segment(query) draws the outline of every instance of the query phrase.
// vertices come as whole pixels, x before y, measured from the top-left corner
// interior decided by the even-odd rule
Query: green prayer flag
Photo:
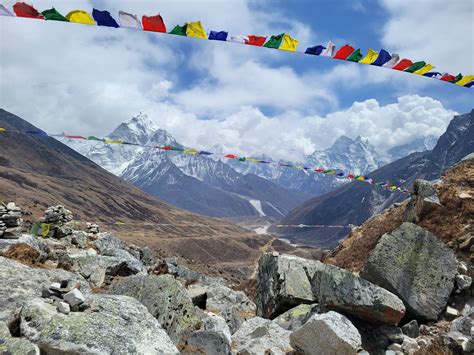
[[[90,136],[86,139],[90,140],[99,141],[104,141],[104,140],[94,136]]]
[[[245,162],[247,159],[244,157],[237,159],[242,162]]]
[[[45,20],[63,21],[68,22],[70,22],[62,15],[53,7],[53,8],[43,11],[42,14],[45,18]]]
[[[34,224],[33,225],[31,229],[31,234],[35,236],[38,235],[38,232],[41,227],[42,222],[37,222]]]
[[[183,36],[186,36],[187,24],[186,24],[183,26],[176,25],[169,33],[171,34]]]
[[[184,150],[184,149],[177,147],[172,146],[171,149],[173,151],[179,151],[183,152]]]
[[[455,78],[454,82],[456,83],[457,82],[463,78],[462,74],[460,72]]]
[[[264,44],[264,47],[278,49],[280,46],[283,39],[284,34],[279,34],[281,35],[272,35],[268,41]]]
[[[363,58],[363,54],[361,52],[359,48],[349,55],[349,57],[345,60],[349,61],[358,62]]]
[[[407,72],[412,73],[422,68],[426,65],[426,62],[424,61],[419,61],[414,63],[406,69],[403,71]]]

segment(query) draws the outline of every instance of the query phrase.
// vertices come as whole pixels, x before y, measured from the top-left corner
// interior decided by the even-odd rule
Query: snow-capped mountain
[[[108,170],[148,192],[158,196],[165,201],[178,207],[210,216],[227,217],[255,216],[281,218],[290,210],[305,200],[306,196],[296,191],[290,191],[272,182],[252,174],[243,175],[224,162],[199,155],[188,155],[177,152],[164,152],[159,150],[123,145],[105,145],[100,142],[86,142],[63,139],[65,143]],[[119,125],[107,138],[124,140],[133,143],[162,146],[169,145],[180,147],[185,147],[178,142],[166,131],[158,128],[154,122],[145,114],[141,113],[130,120]]]
[[[421,152],[429,150],[432,150],[435,146],[437,142],[438,138],[434,136],[430,135],[430,136],[421,137],[414,140],[406,144],[395,147],[388,150],[387,153],[389,161],[394,161],[407,156],[415,152]]]

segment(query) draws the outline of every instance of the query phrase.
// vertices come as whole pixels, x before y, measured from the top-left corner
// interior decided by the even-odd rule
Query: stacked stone
[[[48,288],[44,287],[42,290],[42,297],[45,298],[47,303],[51,303],[57,307],[58,312],[65,314],[69,314],[71,312],[78,312],[84,310],[84,306],[85,298],[81,291],[77,288],[79,284],[70,280],[63,280],[60,282],[56,282],[51,284]]]
[[[20,237],[22,228],[21,227],[23,222],[22,218],[22,212],[21,208],[16,206],[14,202],[11,202],[7,204],[0,204],[0,238],[9,239],[16,239]]]
[[[45,211],[45,215],[39,221],[42,223],[50,225],[48,237],[53,238],[62,238],[72,234],[73,230],[71,226],[67,225],[73,220],[72,212],[63,206],[59,205],[50,207]]]
[[[99,234],[100,232],[99,225],[98,225],[94,223],[87,223],[86,227],[87,231],[87,233],[95,234]]]

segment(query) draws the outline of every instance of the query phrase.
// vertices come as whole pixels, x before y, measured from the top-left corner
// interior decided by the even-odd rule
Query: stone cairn
[[[100,233],[100,229],[98,224],[92,223],[87,223],[86,225],[86,229],[87,233],[94,234],[98,234]]]
[[[72,212],[63,206],[59,205],[50,207],[45,211],[45,215],[38,220],[43,224],[42,228],[38,231],[38,235],[43,235],[43,228],[46,228],[49,224],[49,232],[47,237],[52,238],[57,238],[57,239],[65,237],[73,233],[73,229],[70,223],[73,219]]]
[[[23,222],[22,218],[22,212],[21,208],[16,206],[14,202],[11,202],[7,204],[0,204],[0,238],[9,239],[17,239],[20,237],[22,228],[21,226]]]
[[[81,291],[78,288],[80,285],[76,282],[69,280],[63,280],[60,282],[56,282],[51,284],[49,288],[43,287],[42,292],[42,297],[45,298],[45,302],[52,304],[57,308],[58,312],[65,314],[69,314],[71,312],[79,312],[85,310],[84,301],[85,303],[85,297]]]

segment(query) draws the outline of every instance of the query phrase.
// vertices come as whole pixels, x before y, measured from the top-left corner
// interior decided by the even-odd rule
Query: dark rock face
[[[257,297],[257,314],[269,318],[273,318],[293,307],[300,304],[317,302],[323,307],[349,314],[362,319],[377,323],[390,325],[397,324],[405,314],[405,308],[401,300],[392,293],[353,274],[337,267],[289,255],[280,255],[272,253],[266,253],[260,258],[259,267]]]
[[[409,314],[413,317],[423,320],[436,320],[446,306],[449,296],[453,290],[456,271],[456,265],[454,253],[435,236],[427,230],[410,223],[403,223],[400,227],[392,232],[382,236],[361,273],[362,277],[398,295],[403,301]]]

